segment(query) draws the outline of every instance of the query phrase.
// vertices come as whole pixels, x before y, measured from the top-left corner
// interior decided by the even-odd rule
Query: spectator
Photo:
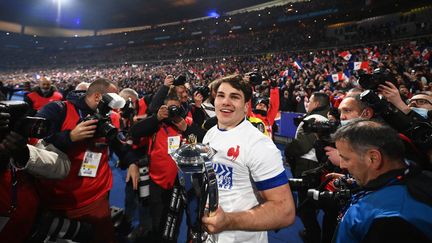
[[[59,101],[63,99],[63,97],[52,84],[50,78],[44,76],[40,78],[39,82],[39,86],[35,88],[29,93],[24,97],[24,101],[28,103],[32,110],[31,114],[35,114],[37,111],[41,110],[43,106],[44,106],[48,103],[54,101]]]

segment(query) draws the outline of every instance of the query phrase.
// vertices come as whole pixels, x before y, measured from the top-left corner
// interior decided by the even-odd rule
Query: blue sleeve
[[[276,176],[262,181],[256,182],[255,182],[257,189],[261,191],[271,189],[288,183],[288,178],[284,170],[283,172]]]
[[[73,145],[70,139],[70,130],[62,131],[61,132],[61,128],[65,118],[66,114],[66,108],[63,102],[51,102],[44,106],[36,115],[38,117],[43,117],[49,121],[49,127],[48,136],[43,139],[52,144],[59,149],[64,152]]]

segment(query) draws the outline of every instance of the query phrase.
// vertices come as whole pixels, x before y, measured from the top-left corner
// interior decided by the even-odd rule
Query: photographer
[[[0,113],[0,131],[2,139],[0,146],[0,242],[24,242],[30,235],[32,229],[38,218],[41,208],[40,199],[33,181],[33,176],[55,179],[62,179],[68,175],[70,168],[70,162],[67,156],[52,145],[42,140],[34,146],[27,144],[27,138],[13,131],[8,132],[9,120],[10,115],[7,113]]]
[[[415,170],[404,163],[404,145],[397,132],[389,127],[373,121],[357,120],[339,129],[334,136],[335,142],[341,158],[340,167],[349,171],[363,189],[353,196],[350,204],[343,213],[337,230],[335,234],[334,242],[430,242],[432,238],[432,182],[432,178],[429,172]]]
[[[294,177],[298,178],[303,176],[303,172],[316,168],[326,162],[318,159],[317,151],[315,147],[318,137],[316,133],[306,132],[302,129],[305,122],[313,119],[318,122],[325,122],[329,120],[326,117],[330,107],[330,101],[328,95],[324,93],[320,93],[316,92],[311,96],[310,101],[307,107],[308,112],[301,123],[300,123],[296,132],[295,139],[285,147],[285,155],[290,164],[292,172]],[[298,204],[303,206],[298,212],[298,213],[305,227],[305,231],[301,232],[301,234],[306,242],[321,242],[321,229],[317,219],[317,211],[318,209],[313,202],[307,200],[307,188],[304,188],[298,191]],[[323,242],[328,242],[331,238],[328,231],[323,231]]]
[[[159,110],[160,106],[164,104],[164,101],[171,89],[175,90],[170,92],[176,93],[181,103],[182,113],[187,114],[187,116],[192,118],[192,114],[190,112],[190,108],[188,103],[189,97],[187,90],[185,86],[186,81],[186,77],[182,76],[179,76],[175,78],[171,75],[167,75],[164,80],[163,85],[158,89],[153,98],[151,103],[148,108],[148,114],[155,114]]]
[[[149,176],[143,172],[148,172],[148,159],[147,161],[148,139],[143,138],[139,139],[133,139],[130,134],[130,129],[135,123],[144,119],[147,117],[146,111],[147,107],[147,103],[144,98],[139,99],[136,91],[130,88],[125,88],[118,93],[126,102],[125,106],[120,110],[121,116],[121,131],[124,136],[124,142],[130,143],[134,149],[139,150],[145,154],[140,159],[141,162],[147,162],[147,163],[137,163],[138,169],[142,172],[138,186],[138,189],[130,179],[130,174],[128,173],[126,177],[125,194],[125,213],[129,221],[136,221],[140,223],[129,235],[129,240],[133,241],[140,237],[144,237],[145,232],[151,230],[151,222],[150,215],[147,203],[149,195],[148,194],[148,180],[144,180]],[[119,166],[121,169],[125,169],[122,161],[119,161]]]
[[[122,144],[117,138],[117,129],[111,125],[108,113],[111,108],[105,99],[108,92],[117,92],[117,87],[106,79],[97,79],[91,83],[84,96],[63,102],[56,102],[46,105],[37,115],[50,121],[51,125],[50,133],[46,140],[66,153],[71,161],[71,173],[63,180],[38,180],[38,187],[48,209],[54,210],[71,219],[76,219],[92,224],[95,228],[93,242],[115,242],[114,229],[111,219],[111,214],[109,206],[108,195],[112,185],[112,174],[108,162],[108,147],[118,155],[120,159],[127,164],[131,172],[132,180],[135,186],[138,182],[138,171],[132,162],[137,161],[138,155],[127,146]],[[108,95],[114,103],[125,102],[120,98],[116,100]]]
[[[209,94],[208,98],[203,101],[202,105],[201,105],[204,110],[206,113],[206,117],[208,118],[215,117],[216,115],[215,111],[214,102],[216,96],[216,92],[214,89],[214,88],[217,84],[219,82],[218,80],[214,80],[208,85],[210,92],[209,90]]]
[[[184,118],[180,108],[181,104],[177,94],[173,92],[167,96],[164,102],[156,114],[150,116],[134,125],[130,130],[132,138],[139,139],[146,137],[149,141],[149,147],[150,163],[149,172],[151,180],[150,183],[150,207],[153,229],[153,237],[152,242],[162,242],[163,228],[165,225],[168,210],[173,188],[176,182],[177,174],[177,165],[169,154],[173,152],[180,146],[182,139],[187,137],[187,135],[191,133],[193,129],[190,125],[190,121]],[[179,232],[177,227],[175,235]]]
[[[179,111],[181,116],[192,126],[198,138],[198,141],[201,141],[205,134],[205,131],[200,128],[205,119],[205,112],[201,105],[203,101],[203,95],[199,92],[195,92],[193,97],[194,101],[193,105],[189,104],[189,96],[185,85],[186,81],[186,77],[181,75],[175,78],[171,75],[167,75],[164,81],[164,83],[155,94],[150,105],[149,105],[147,113],[149,114],[153,114],[157,113],[159,109],[164,103],[166,97],[172,94],[176,94],[180,102],[180,107]],[[197,119],[196,123],[194,119]]]
[[[378,89],[379,93],[383,95],[388,101],[405,114],[407,114],[411,112],[415,112],[423,117],[432,121],[432,117],[429,117],[428,114],[432,109],[432,96],[425,94],[417,94],[413,96],[409,99],[407,104],[403,101],[399,92],[396,86],[392,82],[386,81],[385,84],[380,84]]]
[[[347,125],[349,122],[359,118],[370,119],[374,116],[374,110],[365,103],[360,100],[360,95],[353,93],[354,94],[349,94],[343,99],[339,105],[338,109],[340,116],[340,122],[342,126]],[[330,162],[336,166],[339,166],[340,160],[337,149],[331,146],[325,146],[325,150]]]
[[[432,125],[428,115],[428,102],[427,95],[421,94],[411,97],[415,99],[408,106],[402,101],[396,86],[396,81],[394,76],[386,69],[376,69],[373,74],[365,74],[360,76],[359,83],[362,87],[367,88],[360,96],[361,101],[372,107],[376,116],[384,121],[400,133],[400,135],[404,142],[407,150],[406,157],[417,165],[430,170],[432,167],[432,136]],[[382,95],[382,99],[378,94]]]
[[[149,96],[145,96],[141,98],[139,98],[138,94],[134,89],[128,88],[124,88],[126,89],[121,90],[119,94],[127,102],[130,100],[130,104],[127,103],[124,108],[122,110],[122,114],[123,120],[125,120],[129,123],[134,123],[147,117],[147,109],[149,102],[150,104],[151,97]],[[131,124],[127,124],[123,124],[123,127],[130,127]],[[127,111],[126,113],[125,115],[125,111]]]

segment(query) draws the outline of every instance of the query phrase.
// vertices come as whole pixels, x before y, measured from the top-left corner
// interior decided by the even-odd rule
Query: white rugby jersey
[[[267,190],[287,183],[288,181],[283,165],[281,153],[270,138],[266,136],[257,129],[248,121],[245,120],[235,128],[225,131],[220,130],[215,126],[207,132],[203,140],[204,144],[208,144],[217,151],[213,158],[213,166],[217,175],[219,192],[219,204],[225,212],[235,212],[249,210],[259,203],[254,193],[253,182],[258,190]],[[267,232],[227,231],[216,235],[216,240],[221,243],[236,242],[267,242]]]

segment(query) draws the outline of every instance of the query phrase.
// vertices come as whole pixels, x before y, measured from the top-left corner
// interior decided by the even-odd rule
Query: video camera
[[[10,114],[9,123],[9,129],[11,130],[5,132],[13,131],[25,137],[38,138],[43,138],[48,135],[49,123],[45,118],[37,117],[31,117],[26,115],[30,108],[26,102],[22,101],[0,101],[0,112]],[[1,134],[2,136],[6,134]]]
[[[390,71],[390,70],[382,68],[378,68],[374,70],[372,74],[368,74],[364,73],[360,75],[359,80],[359,84],[360,84],[362,88],[372,90],[377,90],[380,84],[385,85],[386,80],[387,81],[391,82],[396,85],[397,85],[397,81],[395,77]]]
[[[317,122],[314,118],[310,118],[312,119],[303,120],[303,125],[302,127],[305,133],[317,133],[320,138],[326,137],[330,137],[330,135],[334,133],[340,126],[340,122],[338,121],[329,121]]]
[[[123,98],[118,95],[114,93],[106,93],[102,95],[102,98],[97,107],[97,109],[94,115],[83,118],[84,121],[91,120],[97,120],[98,122],[96,123],[97,127],[94,137],[98,138],[99,137],[106,137],[109,141],[115,138],[118,132],[116,127],[111,124],[111,119],[109,115],[109,111],[113,109],[119,109],[123,108],[126,102]]]

